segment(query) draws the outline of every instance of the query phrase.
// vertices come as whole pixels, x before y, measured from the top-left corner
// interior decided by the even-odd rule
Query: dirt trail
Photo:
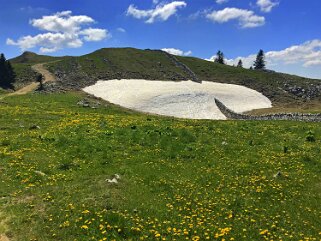
[[[8,219],[8,217],[5,217],[3,213],[1,211],[0,214],[0,241],[10,241],[8,237],[4,234],[7,229],[7,227],[6,223]]]
[[[47,70],[44,66],[45,63],[41,63],[43,64],[37,64],[32,66],[32,69],[38,73],[42,74],[44,78],[43,83],[52,82],[53,82],[56,80],[54,75]],[[39,83],[35,82],[32,83],[14,92],[7,95],[5,96],[7,96],[23,95],[29,93],[35,90],[39,87]],[[1,241],[1,238],[0,240]]]
[[[0,235],[0,241],[10,241],[9,238],[5,235]]]

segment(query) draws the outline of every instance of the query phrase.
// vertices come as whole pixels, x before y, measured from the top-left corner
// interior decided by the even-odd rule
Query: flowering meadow
[[[95,99],[89,99],[97,108],[86,108],[76,104],[86,96],[81,93],[62,94],[30,94],[25,96],[9,97],[0,101],[0,234],[5,234],[11,240],[24,241],[77,240],[81,241],[94,240],[296,240],[321,240],[321,123],[310,123],[283,121],[226,121],[188,120],[141,114],[112,105]],[[109,182],[118,174],[119,178],[114,182]]]

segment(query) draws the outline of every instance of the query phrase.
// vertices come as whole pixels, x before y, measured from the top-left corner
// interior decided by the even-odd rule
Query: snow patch
[[[170,81],[162,81],[131,79],[116,80],[99,81],[94,85],[82,89],[88,93],[118,105],[135,110],[150,113],[181,118],[198,119],[209,119],[222,120],[227,119],[215,104],[215,98],[222,102],[226,106],[233,111],[237,113],[241,113],[255,109],[268,108],[272,107],[271,101],[267,97],[256,91],[246,87],[237,85],[203,81],[202,83],[198,83],[191,81],[182,81],[178,82]]]

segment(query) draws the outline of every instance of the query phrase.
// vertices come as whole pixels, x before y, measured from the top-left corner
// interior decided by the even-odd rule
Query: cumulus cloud
[[[320,66],[321,68],[321,40],[312,40],[299,45],[295,45],[279,51],[270,51],[265,54],[268,69],[269,68],[273,68],[279,65],[299,65],[303,67],[307,67]],[[244,57],[238,57],[234,59],[227,59],[226,63],[230,65],[236,65],[239,59],[242,59],[244,67],[248,68],[253,65],[253,63],[256,57],[256,54],[254,54]],[[213,56],[207,60],[213,61],[216,56]]]
[[[72,11],[63,11],[50,16],[44,16],[39,19],[34,19],[29,22],[33,27],[46,32],[33,36],[29,35],[21,37],[16,41],[8,38],[6,44],[18,46],[22,50],[38,47],[41,53],[48,53],[57,51],[64,48],[78,48],[82,46],[84,41],[90,42],[91,41],[100,41],[110,36],[106,29],[92,28],[82,28],[84,26],[95,23],[94,19],[84,15],[72,16]]]
[[[256,6],[259,6],[261,11],[266,12],[271,12],[273,8],[277,6],[278,4],[279,6],[279,2],[274,2],[270,0],[257,0],[256,4],[258,5]]]
[[[159,4],[153,9],[145,10],[141,10],[134,6],[135,5],[130,5],[127,10],[127,15],[133,17],[137,19],[146,19],[145,22],[150,24],[153,23],[158,20],[159,21],[164,21],[168,20],[171,16],[175,14],[179,8],[185,7],[188,5],[183,1],[176,1],[166,4]]]
[[[227,3],[229,0],[216,0],[216,3],[219,4]]]
[[[107,38],[107,31],[105,29],[89,28],[84,30],[83,30],[79,32],[79,35],[83,35],[84,36],[84,40],[89,41],[100,41],[106,38]]]
[[[220,23],[224,23],[228,22],[232,20],[237,20],[239,23],[240,27],[245,28],[252,28],[261,26],[265,24],[265,18],[262,16],[254,15],[256,14],[252,11],[243,9],[233,8],[227,8],[218,11],[214,11],[206,15],[207,18],[214,22]]]
[[[190,51],[184,52],[183,50],[172,48],[165,48],[161,49],[161,50],[173,55],[182,56],[190,56],[192,53],[192,51]]]

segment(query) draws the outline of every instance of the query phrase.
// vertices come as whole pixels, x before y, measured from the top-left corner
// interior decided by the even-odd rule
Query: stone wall
[[[226,119],[241,120],[287,120],[296,121],[317,122],[321,122],[321,113],[319,114],[312,114],[292,113],[287,113],[273,114],[258,116],[251,115],[239,114],[234,112],[228,108],[221,102],[215,98],[215,102],[218,107],[223,114],[228,118]]]

